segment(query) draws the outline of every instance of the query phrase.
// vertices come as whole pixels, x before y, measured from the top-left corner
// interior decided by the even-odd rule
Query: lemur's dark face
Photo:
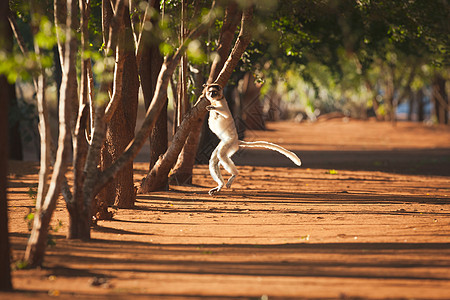
[[[223,96],[222,92],[222,88],[219,85],[215,84],[214,85],[210,85],[206,87],[206,96],[210,101],[212,100],[221,99]]]

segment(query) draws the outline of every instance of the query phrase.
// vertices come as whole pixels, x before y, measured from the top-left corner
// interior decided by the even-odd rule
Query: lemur
[[[205,86],[204,94],[211,104],[205,108],[210,112],[208,121],[210,130],[221,140],[213,152],[209,161],[209,168],[212,177],[219,185],[209,191],[209,195],[213,195],[219,192],[223,187],[225,183],[220,172],[220,163],[231,175],[226,184],[226,188],[230,188],[234,180],[238,174],[238,170],[230,157],[241,147],[252,147],[265,148],[277,151],[289,158],[297,165],[301,166],[301,160],[292,152],[278,145],[263,141],[247,142],[238,140],[238,136],[234,121],[225,98],[223,95],[222,87],[218,84],[213,83]]]

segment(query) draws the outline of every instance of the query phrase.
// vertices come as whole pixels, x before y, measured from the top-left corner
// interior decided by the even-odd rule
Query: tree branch
[[[215,83],[216,83],[223,87],[228,81],[233,71],[237,65],[241,57],[251,40],[251,24],[253,16],[253,5],[244,10],[242,17],[240,33],[234,47],[217,78],[216,77]]]
[[[10,14],[8,15],[8,19],[10,23],[13,32],[20,50],[24,56],[27,56],[29,52],[27,48],[22,35],[20,32],[15,18],[10,11]],[[36,92],[38,89],[38,84],[36,76],[33,76],[33,82]]]
[[[208,84],[213,82],[217,77],[220,71],[224,67],[225,59],[228,55],[231,48],[237,25],[241,19],[242,14],[238,9],[236,2],[233,1],[229,3],[226,9],[222,27],[219,38],[220,43],[217,50],[217,54],[214,59],[212,63],[210,72],[209,77],[207,81]]]

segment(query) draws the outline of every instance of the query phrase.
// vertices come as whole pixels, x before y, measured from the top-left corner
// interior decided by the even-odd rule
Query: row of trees
[[[244,78],[248,99],[257,99],[261,84],[255,85],[249,71],[262,75],[258,79],[272,83],[286,81],[293,72],[311,87],[316,98],[325,85],[341,84],[340,102],[348,90],[355,88],[347,82],[356,82],[372,93],[370,100],[375,111],[381,95],[387,111],[382,117],[392,118],[397,104],[408,96],[408,89],[424,66],[431,68],[443,118],[448,115],[448,98],[445,92],[446,73],[448,69],[449,9],[444,0],[428,1],[276,1],[220,1],[211,3],[207,1],[66,0],[31,1],[12,1],[2,9],[2,84],[9,84],[8,90],[18,80],[32,79],[39,114],[40,156],[39,184],[33,228],[24,258],[31,267],[41,264],[44,257],[48,228],[57,199],[62,192],[69,214],[68,238],[89,239],[92,216],[98,219],[111,217],[107,206],[114,205],[120,208],[133,207],[136,195],[133,179],[132,161],[146,140],[150,138],[149,172],[136,192],[145,193],[168,188],[169,175],[172,183],[190,183],[196,152],[215,148],[210,145],[199,145],[203,126],[208,103],[202,95],[202,84],[215,82],[223,86],[235,86],[240,78]],[[50,131],[48,86],[52,84],[52,70],[58,86],[58,140],[53,142]],[[167,94],[169,83],[175,93],[174,135],[169,148],[167,138]],[[142,89],[146,112],[142,127],[135,133],[139,89]],[[74,175],[72,183],[67,181],[65,174],[71,160]],[[349,80],[349,74],[357,74],[357,80]],[[400,69],[399,59],[408,65]],[[6,213],[6,199],[4,205],[0,210]],[[13,34],[17,43],[13,48]],[[326,73],[327,81],[320,77]]]
[[[46,90],[45,53],[39,34],[45,31],[47,13],[37,1],[30,1],[30,19],[36,67],[31,72],[35,88],[39,117],[39,128],[41,144],[41,160],[38,189],[33,227],[25,255],[25,260],[31,266],[40,265],[43,260],[47,238],[47,231],[58,197],[62,191],[69,214],[68,238],[89,239],[92,216],[104,219],[108,204],[120,207],[133,207],[136,193],[133,183],[132,161],[150,134],[150,139],[155,140],[167,126],[157,120],[167,115],[167,87],[179,62],[186,59],[185,53],[216,20],[218,15],[224,15],[208,82],[214,82],[225,86],[250,40],[250,30],[253,12],[253,5],[239,6],[236,2],[214,4],[204,12],[207,3],[194,3],[192,9],[194,22],[189,31],[183,29],[183,35],[177,47],[162,39],[166,33],[158,28],[161,16],[158,2],[131,3],[122,0],[101,2],[102,41],[102,56],[89,55],[89,20],[93,14],[91,1],[65,1],[55,0],[53,8],[56,38],[62,73],[58,113],[59,117],[58,141],[54,146],[51,138]],[[166,152],[159,150],[153,151],[154,157],[161,157],[155,163],[141,187],[143,192],[166,188],[168,173],[174,164],[194,123],[203,118],[206,112],[206,99],[200,96],[197,104],[184,115],[174,137],[174,141]],[[143,89],[147,112],[141,128],[134,137],[139,85]],[[24,57],[30,54],[14,15],[10,13],[9,20]],[[70,185],[64,176],[69,162],[68,152],[72,145],[73,152],[74,180]],[[77,57],[80,61],[80,77],[78,82],[76,73]],[[234,36],[240,22],[240,28],[236,40]],[[181,63],[180,74],[186,73]],[[81,33],[80,38],[75,34],[79,28]],[[101,74],[95,75],[96,68],[101,70]],[[89,135],[88,141],[84,136],[87,131]],[[182,6],[187,7],[183,1]]]
[[[448,79],[449,55],[448,47],[450,27],[447,20],[450,13],[448,2],[439,0],[432,3],[424,1],[363,1],[311,2],[297,1],[293,4],[281,5],[276,12],[274,27],[281,35],[281,46],[290,63],[286,64],[286,59],[280,60],[273,45],[267,44],[262,40],[258,40],[255,49],[250,49],[261,62],[261,67],[269,60],[271,69],[278,73],[271,78],[276,78],[278,84],[283,83],[287,92],[296,91],[296,101],[310,89],[314,92],[306,97],[303,106],[311,105],[324,111],[345,110],[357,117],[365,117],[366,111],[370,109],[379,120],[395,120],[396,106],[405,101],[422,100],[427,91],[434,104],[435,110],[435,122],[448,123],[447,115],[449,106],[445,83]]]

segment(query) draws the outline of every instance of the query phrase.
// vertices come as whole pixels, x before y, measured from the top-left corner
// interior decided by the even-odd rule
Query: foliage
[[[255,72],[262,71],[264,80],[271,82],[270,78],[276,78],[291,82],[288,89],[298,94],[297,100],[300,107],[307,107],[312,103],[323,112],[336,110],[359,117],[364,107],[373,105],[373,92],[366,88],[369,83],[380,91],[382,106],[384,86],[381,79],[386,65],[394,65],[399,72],[413,61],[418,64],[418,70],[429,69],[444,72],[449,65],[448,45],[450,45],[450,27],[448,20],[450,9],[446,1],[436,1],[430,2],[421,0],[399,1],[298,1],[278,2],[276,8],[270,15],[258,10],[258,24],[255,30],[256,37],[246,52],[246,63]],[[415,91],[429,83],[431,75],[419,71],[413,80]],[[398,74],[395,89],[402,89],[407,76]],[[292,72],[298,72],[299,76],[293,84]],[[290,102],[291,95],[285,93],[283,98]],[[304,92],[298,92],[299,85],[304,87]],[[263,93],[268,93],[271,87],[263,89]],[[314,95],[309,92],[314,89]]]

